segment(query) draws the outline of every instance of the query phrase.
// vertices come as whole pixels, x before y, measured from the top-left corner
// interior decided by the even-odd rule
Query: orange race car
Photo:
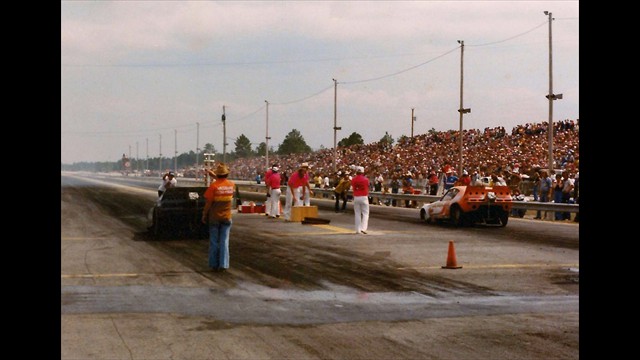
[[[469,226],[475,224],[497,225],[503,227],[507,225],[512,205],[512,199],[509,186],[454,186],[447,191],[440,199],[434,202],[426,204],[420,209],[420,218],[428,223],[446,221],[461,226]]]

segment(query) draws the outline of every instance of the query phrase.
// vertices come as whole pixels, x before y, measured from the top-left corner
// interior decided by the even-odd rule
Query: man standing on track
[[[353,191],[354,200],[353,205],[355,216],[355,226],[356,234],[367,234],[369,214],[369,203],[368,199],[369,189],[369,182],[368,178],[364,176],[364,167],[358,166],[356,169],[356,176],[351,180],[351,184]]]
[[[309,180],[308,171],[309,167],[308,163],[305,162],[300,165],[300,168],[289,177],[287,184],[286,195],[285,199],[286,199],[285,207],[283,211],[285,220],[288,221],[291,219],[291,209],[295,201],[295,206],[302,206],[303,202],[302,198],[305,188],[312,194],[309,184]]]
[[[349,179],[349,173],[345,172],[342,176],[337,185],[334,189],[335,203],[335,213],[341,212],[345,212],[347,203],[347,192],[351,186],[351,182]],[[340,201],[342,201],[342,206],[340,209]],[[337,174],[342,174],[339,170]]]
[[[274,165],[271,169],[271,173],[269,177],[265,182],[265,186],[266,185],[269,192],[269,196],[267,204],[266,212],[271,218],[275,218],[280,217],[280,203],[281,189],[280,187],[281,179],[278,166]]]
[[[265,212],[265,216],[269,216],[270,215],[271,203],[271,190],[269,186],[269,178],[273,172],[272,168],[278,166],[274,164],[265,172],[265,176],[264,178],[266,190]]]
[[[210,175],[216,179],[208,188],[204,194],[206,201],[203,211],[202,222],[209,225],[209,234],[210,242],[209,246],[208,263],[209,267],[215,271],[226,271],[229,267],[229,236],[232,223],[232,216],[231,211],[235,185],[232,181],[228,180],[229,169],[225,163],[219,163],[215,171]]]

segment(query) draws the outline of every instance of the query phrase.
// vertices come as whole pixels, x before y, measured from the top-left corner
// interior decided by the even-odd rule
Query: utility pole
[[[162,136],[163,135],[159,134],[159,171],[162,176],[163,169],[162,168]]]
[[[333,160],[333,172],[335,173],[337,169],[337,163],[336,165],[337,157],[337,131],[342,129],[340,128],[342,127],[337,127],[337,81],[336,79],[332,79],[334,82],[334,128],[333,126],[334,132],[334,137]]]
[[[461,57],[460,74],[461,72],[460,81],[460,105],[458,110],[459,114],[459,161],[458,176],[461,176],[463,172],[463,113],[470,113],[471,109],[470,108],[466,109],[463,108],[463,64],[464,44],[464,40],[458,40],[458,43],[461,44]]]
[[[139,143],[140,142],[136,141],[136,168],[139,174],[140,169],[139,162]]]
[[[269,166],[269,140],[271,139],[269,136],[269,103],[266,99],[265,101],[266,105],[266,126],[265,147],[266,161],[266,165],[265,165],[268,170]]]
[[[416,121],[416,117],[414,115],[414,108],[411,108],[411,138],[415,137],[414,136],[414,122]]]
[[[553,101],[558,99],[562,99],[562,94],[553,95],[552,58],[552,12],[544,11],[544,15],[548,15],[549,21],[549,90],[548,95],[544,96],[548,99],[549,108],[548,123],[548,167],[550,176],[554,167],[553,154]]]
[[[177,157],[178,153],[177,148],[177,129],[174,129],[174,150],[175,148],[174,155],[174,171],[177,175],[178,170],[177,167]]]
[[[198,180],[199,170],[199,150],[200,152],[199,145],[199,122],[196,123],[197,127],[196,144],[196,172],[195,177],[196,181]]]
[[[147,137],[146,140],[146,161],[145,170],[148,170],[149,168],[149,141]]]
[[[223,162],[226,163],[226,144],[227,146],[226,139],[226,122],[225,107],[223,104],[223,113],[221,119],[222,119],[223,127]]]

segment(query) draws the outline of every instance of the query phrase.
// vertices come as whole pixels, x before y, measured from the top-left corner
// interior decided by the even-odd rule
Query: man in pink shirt
[[[291,209],[294,204],[295,199],[295,206],[302,206],[303,202],[302,198],[303,194],[303,189],[307,189],[311,195],[314,193],[310,190],[308,171],[309,167],[308,163],[305,162],[301,164],[299,169],[291,175],[288,182],[285,196],[286,202],[283,210],[284,220],[289,221],[291,217]]]
[[[360,166],[356,166],[356,176],[351,181],[351,186],[353,190],[353,205],[355,216],[355,226],[356,234],[367,234],[369,213],[369,203],[368,199],[369,189],[369,179],[364,176],[364,167]]]
[[[269,177],[265,180],[265,184],[270,192],[269,200],[267,202],[267,206],[265,212],[272,218],[280,217],[280,200],[281,192],[280,185],[281,179],[278,167],[274,165],[271,169],[271,173]]]

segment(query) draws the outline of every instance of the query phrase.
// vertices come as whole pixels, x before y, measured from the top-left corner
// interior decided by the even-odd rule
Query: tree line
[[[147,159],[128,159],[124,156],[120,160],[113,162],[78,162],[71,164],[61,163],[61,171],[83,171],[106,172],[125,170],[125,162],[129,163],[128,171],[142,171],[146,169],[162,170],[172,168],[174,164],[174,157],[151,157]],[[306,142],[299,130],[293,129],[286,136],[275,152],[273,146],[269,146],[269,154],[286,155],[300,153],[310,153],[314,151]],[[265,142],[261,142],[253,149],[251,140],[242,133],[234,142],[234,150],[226,154],[227,163],[239,158],[245,158],[265,156],[267,147]],[[175,159],[178,169],[193,167],[198,163],[203,164],[204,154],[215,154],[213,158],[218,162],[223,161],[224,154],[219,152],[212,144],[207,143],[199,153],[191,151],[180,154]],[[354,132],[350,135],[342,139],[336,145],[340,147],[346,147],[354,145],[364,145],[364,140],[360,134]],[[392,145],[395,140],[386,132],[380,141]],[[397,141],[401,140],[407,136],[402,135]]]

